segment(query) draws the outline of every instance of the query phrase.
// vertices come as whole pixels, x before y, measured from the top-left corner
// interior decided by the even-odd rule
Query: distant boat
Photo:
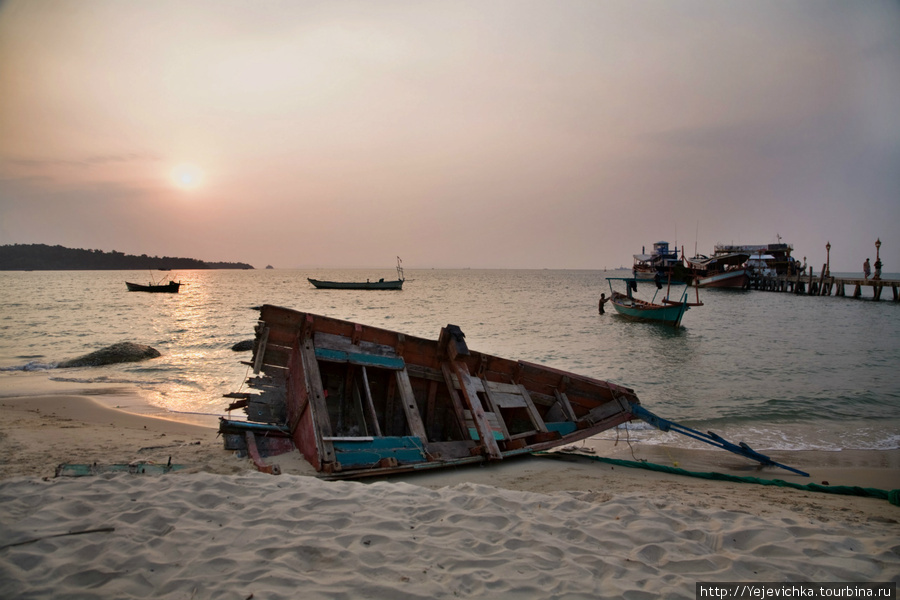
[[[655,303],[656,296],[661,288],[661,284],[657,286],[657,291],[650,301],[642,300],[634,297],[633,292],[637,291],[637,280],[633,278],[607,278],[611,292],[611,301],[617,312],[623,316],[634,320],[659,322],[676,328],[680,327],[683,316],[693,306],[703,306],[698,297],[696,303],[688,303],[687,298],[687,285],[679,300],[670,300],[669,295],[670,285],[667,289],[666,296],[660,303]],[[612,288],[612,281],[622,281],[626,282],[627,292],[622,293]]]
[[[141,291],[139,292],[162,293],[178,293],[179,289],[182,284],[179,282],[171,281],[167,284],[152,284],[144,285],[126,282],[127,290],[130,292]]]
[[[687,275],[683,262],[678,253],[677,248],[670,251],[668,242],[661,241],[653,244],[653,251],[649,254],[645,253],[646,248],[642,248],[642,253],[633,255],[634,262],[632,268],[634,278],[641,280],[652,280],[658,276],[678,281]]]
[[[168,284],[163,284],[162,280],[166,279],[168,275],[164,275],[159,282],[153,283],[152,281],[146,285],[126,282],[127,290],[131,292],[170,293],[178,293],[182,283],[170,280]]]
[[[318,289],[370,290],[401,290],[405,280],[401,261],[400,257],[397,257],[398,262],[397,267],[398,279],[386,281],[382,278],[374,282],[368,280],[365,282],[344,282],[326,281],[308,278],[309,282]]]
[[[746,262],[750,257],[750,253],[736,252],[722,252],[718,251],[711,257],[699,255],[686,260],[687,265],[695,272],[695,284],[699,287],[738,288],[744,289],[749,285],[750,277]]]
[[[396,280],[386,281],[383,279],[373,282],[368,281],[364,282],[343,282],[325,281],[308,278],[309,282],[318,289],[342,289],[365,290],[398,290],[402,289],[403,280]]]

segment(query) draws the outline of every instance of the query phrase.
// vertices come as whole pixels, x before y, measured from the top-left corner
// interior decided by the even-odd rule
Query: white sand
[[[527,458],[497,465],[405,476],[371,483],[325,482],[310,476],[308,465],[295,455],[274,458],[286,473],[276,477],[253,472],[251,464],[224,451],[214,429],[139,416],[105,408],[86,397],[43,395],[0,399],[4,417],[0,439],[0,598],[555,598],[693,598],[697,581],[900,581],[900,508],[881,500],[688,478],[600,464],[582,459]],[[815,482],[827,477],[834,483],[898,488],[898,452],[884,453],[797,453],[784,462],[811,470]],[[60,462],[113,463],[147,460],[163,463],[170,457],[190,469],[161,476],[109,475],[79,478],[52,478]],[[683,468],[761,475],[722,453],[636,447],[637,457],[677,460]],[[602,453],[631,459],[631,449],[598,444]],[[762,476],[791,479],[767,468]]]

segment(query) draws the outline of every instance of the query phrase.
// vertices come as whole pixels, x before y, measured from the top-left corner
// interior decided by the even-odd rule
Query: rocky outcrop
[[[60,368],[65,368],[89,366],[97,366],[130,362],[137,362],[162,356],[157,350],[149,346],[128,342],[121,342],[74,359],[63,361],[56,366]]]
[[[254,340],[244,340],[233,345],[231,349],[236,352],[251,351],[253,348]]]

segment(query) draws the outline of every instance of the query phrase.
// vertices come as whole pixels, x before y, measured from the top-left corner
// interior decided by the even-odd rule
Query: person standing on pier
[[[870,265],[869,258],[867,258],[864,263],[863,267],[864,277],[865,280],[869,280],[868,279],[871,273],[871,269]]]

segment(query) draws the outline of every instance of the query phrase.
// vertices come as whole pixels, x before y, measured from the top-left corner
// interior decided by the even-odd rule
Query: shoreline
[[[0,450],[5,458],[0,469],[0,596],[38,598],[247,597],[292,598],[300,588],[308,598],[367,597],[428,598],[550,598],[641,597],[694,598],[696,581],[831,581],[900,582],[900,508],[880,499],[702,479],[601,463],[576,455],[557,457],[524,456],[500,463],[358,481],[321,481],[297,452],[270,458],[284,473],[277,476],[258,473],[250,462],[225,451],[215,428],[130,412],[105,405],[114,395],[45,394],[0,397]],[[785,453],[774,458],[811,471],[811,481],[868,486],[899,481],[900,450],[853,453]],[[597,455],[674,462],[683,468],[788,479],[769,467],[761,473],[725,451],[690,450],[589,440],[585,445]],[[164,465],[169,460],[186,468],[163,475],[104,474],[84,477],[53,477],[59,463],[126,464],[136,460]]]
[[[160,462],[164,456],[191,468],[222,474],[256,470],[248,459],[239,459],[224,449],[217,432],[218,417],[173,413],[145,404],[133,390],[116,384],[94,384],[91,389],[47,391],[46,387],[30,386],[16,390],[16,395],[0,395],[0,406],[6,418],[0,423],[0,449],[12,459],[0,464],[0,479],[17,476],[51,477],[58,463],[77,461],[121,464],[139,460]],[[693,472],[714,472],[748,478],[776,479],[803,485],[811,483],[835,486],[855,486],[888,490],[900,489],[900,450],[785,451],[768,453],[773,460],[809,472],[809,478],[775,467],[763,467],[750,460],[722,450],[690,449],[664,445],[618,442],[588,438],[576,446],[555,449],[566,453],[565,457],[554,459],[579,471],[563,489],[580,489],[587,472],[616,469],[590,459],[600,457],[635,462],[648,462]],[[553,463],[553,458],[528,457],[501,463],[389,476],[388,481],[424,481],[430,487],[444,481],[451,484],[466,480],[479,481],[481,472],[490,472],[486,485],[499,473],[496,485],[509,485],[503,471],[507,465]],[[307,476],[316,474],[296,451],[290,454],[272,457],[266,462],[279,464],[285,473]],[[650,471],[620,466],[619,471],[643,472],[640,477],[658,477]],[[666,479],[692,479],[683,475],[665,474]],[[24,454],[29,460],[16,459]]]

